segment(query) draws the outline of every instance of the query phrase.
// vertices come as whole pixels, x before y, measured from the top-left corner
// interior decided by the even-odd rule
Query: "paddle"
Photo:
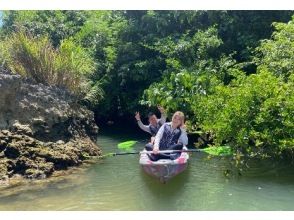
[[[127,150],[133,147],[138,141],[130,140],[132,141],[126,141],[118,144],[118,148],[120,149]]]
[[[162,154],[166,153],[171,153],[186,152],[199,152],[202,150],[200,149],[194,149],[192,150],[171,150],[159,151],[157,152]],[[149,151],[137,151],[135,152],[125,152],[109,153],[113,156],[122,155],[137,154],[140,154],[153,153]]]
[[[221,154],[230,155],[232,154],[231,149],[229,146],[220,146],[216,147],[210,147],[202,149],[196,149],[198,152],[201,151],[205,152],[209,154],[217,156]],[[138,141],[133,140],[129,140],[129,141],[122,142],[118,144],[118,148],[124,150],[131,150],[131,149]]]
[[[171,153],[188,152],[203,152],[216,156],[227,156],[232,155],[232,152],[230,147],[228,146],[220,146],[218,147],[211,147],[203,149],[197,149],[179,150],[170,150],[158,151],[158,153]],[[149,151],[136,151],[134,152],[125,152],[109,153],[102,156],[101,157],[101,158],[109,156],[113,156],[128,155],[137,154],[141,154],[152,153]]]

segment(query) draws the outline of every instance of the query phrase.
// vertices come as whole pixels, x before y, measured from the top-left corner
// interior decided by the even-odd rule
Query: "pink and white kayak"
[[[174,160],[168,159],[161,159],[157,161],[151,161],[148,156],[146,152],[148,151],[144,150],[142,154],[141,152],[139,163],[142,167],[145,172],[150,175],[160,180],[160,182],[165,183],[170,179],[175,176],[184,171],[187,167],[189,158],[189,154],[186,152],[181,152],[181,156]],[[183,150],[188,150],[184,146]]]

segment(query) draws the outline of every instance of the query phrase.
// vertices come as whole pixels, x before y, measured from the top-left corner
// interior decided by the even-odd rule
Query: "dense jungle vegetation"
[[[4,11],[1,30],[0,57],[2,71],[20,74],[31,78],[40,83],[64,87],[75,93],[79,101],[95,112],[96,118],[106,121],[123,118],[134,124],[134,112],[140,110],[144,114],[160,105],[164,107],[170,116],[176,110],[182,110],[187,116],[187,128],[189,133],[207,137],[206,141],[214,145],[229,144],[237,152],[253,155],[293,155],[294,139],[294,22],[293,11]]]

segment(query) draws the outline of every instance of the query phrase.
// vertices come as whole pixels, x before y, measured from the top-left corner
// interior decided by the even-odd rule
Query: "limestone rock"
[[[83,106],[79,105],[76,98],[71,94],[65,90],[57,87],[44,85],[35,83],[29,79],[25,79],[17,75],[0,74],[0,184],[3,182],[7,183],[11,179],[22,177],[33,179],[40,179],[48,177],[55,171],[66,169],[72,166],[76,166],[80,164],[90,156],[97,156],[101,154],[99,147],[95,144],[98,133],[98,128],[94,120],[94,114]]]

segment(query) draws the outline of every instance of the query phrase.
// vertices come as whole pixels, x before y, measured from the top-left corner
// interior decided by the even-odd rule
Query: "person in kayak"
[[[166,122],[167,116],[166,116],[164,108],[158,106],[158,110],[159,110],[161,114],[161,118],[159,120],[153,112],[149,113],[148,116],[149,125],[144,125],[141,120],[140,113],[138,112],[136,112],[135,118],[136,118],[138,125],[142,130],[147,132],[151,134],[152,135],[150,143],[154,143],[155,136],[162,125]]]
[[[172,122],[165,123],[161,128],[160,128],[155,137],[154,144],[150,143],[145,146],[146,151],[151,151],[154,153],[148,155],[151,160],[156,161],[160,159],[175,159],[180,156],[180,153],[164,154],[158,154],[159,149],[160,150],[182,150],[184,146],[188,145],[188,139],[187,134],[184,128],[184,113],[183,113],[179,111],[175,112],[172,118]]]

